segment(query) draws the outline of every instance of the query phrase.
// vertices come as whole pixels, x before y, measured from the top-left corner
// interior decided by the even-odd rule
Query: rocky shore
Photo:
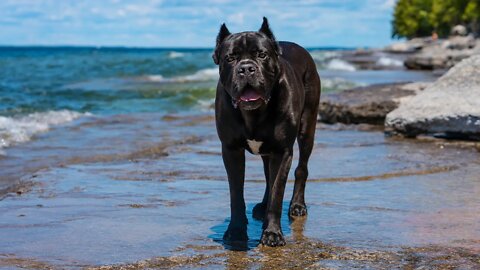
[[[360,124],[364,123],[378,125],[383,125],[385,121],[386,115],[398,107],[401,101],[405,100],[415,95],[427,87],[430,83],[418,82],[420,83],[404,83],[382,84],[360,87],[336,93],[326,94],[321,98],[319,116],[319,121],[330,124],[340,123],[349,124]]]
[[[398,133],[413,137],[422,134],[435,134],[439,133],[447,137],[465,139],[480,140],[480,55],[476,55],[462,61],[431,85],[417,95],[400,103],[399,107],[388,114],[385,123],[386,127]]]
[[[480,39],[475,39],[472,35],[462,36],[452,36],[446,39],[432,39],[431,37],[419,38],[394,43],[384,48],[362,49],[351,51],[342,52],[341,59],[353,65],[358,69],[377,70],[394,69],[425,70],[431,70],[441,74],[462,60],[475,55],[480,54]]]
[[[476,53],[471,56],[462,60],[442,76],[432,83],[421,82],[411,83],[374,85],[356,88],[336,93],[327,94],[322,97],[319,116],[319,121],[330,124],[334,123],[357,124],[363,123],[381,125],[385,125],[385,131],[390,134],[399,134],[409,137],[415,137],[419,135],[430,135],[455,139],[480,140],[480,53]],[[421,42],[413,40],[402,45],[390,45],[390,50],[410,52],[421,47]],[[463,48],[462,57],[470,54],[480,48],[478,46],[472,49],[468,46],[458,46]],[[447,68],[459,59],[457,59],[449,64],[443,64],[438,67]],[[447,57],[441,54],[435,56],[440,57]]]
[[[408,54],[404,62],[405,68],[416,70],[445,70],[450,68],[464,59],[480,53],[480,40],[472,37],[474,36],[455,36],[444,40],[433,40],[430,38],[425,38],[415,39],[408,41],[391,45],[384,49],[386,51],[395,54]]]

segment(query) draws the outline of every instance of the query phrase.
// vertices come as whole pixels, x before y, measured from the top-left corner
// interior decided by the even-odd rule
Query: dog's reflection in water
[[[255,248],[260,244],[260,240],[262,233],[262,227],[264,221],[252,218],[252,210],[255,204],[249,204],[247,208],[248,225],[237,231],[236,235],[232,235],[232,240],[224,240],[224,233],[226,232],[230,222],[229,218],[225,219],[222,223],[214,226],[211,229],[214,233],[208,236],[214,241],[223,245],[225,249],[235,251],[247,251]],[[306,217],[298,218],[294,220],[288,217],[288,210],[289,202],[284,202],[283,207],[284,211],[281,222],[283,226],[283,230],[287,236],[293,233],[293,238],[295,241],[303,239],[303,230]]]

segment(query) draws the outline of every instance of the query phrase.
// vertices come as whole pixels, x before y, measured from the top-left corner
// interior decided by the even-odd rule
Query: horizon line
[[[117,45],[73,45],[69,44],[57,45],[16,45],[0,44],[0,48],[62,48],[67,48],[104,49],[139,49],[152,50],[159,49],[166,50],[170,49],[183,50],[214,50],[214,47],[192,46],[193,47],[180,46],[176,47],[166,46],[139,46]],[[361,48],[364,49],[368,49],[372,47],[367,46],[361,47],[327,46],[304,46],[304,48],[309,49],[321,49],[344,50],[353,50]]]

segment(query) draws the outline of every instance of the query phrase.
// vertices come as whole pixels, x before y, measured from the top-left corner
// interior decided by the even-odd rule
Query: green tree
[[[462,20],[469,23],[466,24],[469,28],[471,32],[478,36],[480,35],[480,0],[471,0],[467,5],[464,12],[462,16]]]
[[[394,10],[394,17],[392,23],[392,37],[400,38],[404,37],[408,38],[428,36],[435,32],[441,37],[447,37],[454,26],[460,24],[467,26],[470,31],[478,35],[480,34],[480,0],[398,0]]]
[[[430,16],[430,22],[434,29],[440,37],[444,37],[448,36],[450,32],[452,27],[459,24],[463,24],[462,18],[464,10],[468,4],[469,0],[433,0],[432,5],[432,10]]]
[[[392,23],[393,28],[392,37],[396,37],[398,38],[405,37],[410,38],[422,36],[427,36],[431,35],[433,28],[430,23],[429,16],[431,12],[432,4],[432,0],[398,0],[394,10],[394,17]]]

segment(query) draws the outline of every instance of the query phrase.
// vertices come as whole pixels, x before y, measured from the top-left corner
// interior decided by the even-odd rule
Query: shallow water
[[[246,197],[249,219],[248,233],[250,241],[232,248],[250,250],[235,252],[220,240],[228,224],[229,207],[227,183],[211,113],[165,115],[156,112],[132,115],[91,116],[45,134],[33,141],[10,149],[8,158],[0,159],[0,166],[9,170],[9,174],[32,182],[31,191],[21,195],[9,194],[0,201],[0,267],[7,269],[18,267],[47,269],[54,268],[75,268],[112,265],[103,269],[115,269],[120,264],[133,270],[152,267],[207,268],[237,268],[300,267],[344,269],[349,267],[372,268],[413,267],[441,265],[462,266],[467,269],[478,267],[480,247],[480,178],[480,155],[472,144],[455,144],[442,141],[405,140],[385,137],[382,132],[368,126],[318,126],[306,194],[308,217],[290,222],[284,210],[282,224],[288,246],[275,249],[257,246],[261,233],[261,223],[251,218],[251,209],[263,196],[264,183],[260,157],[247,154]],[[284,205],[285,210],[290,199],[293,183],[289,180]]]

